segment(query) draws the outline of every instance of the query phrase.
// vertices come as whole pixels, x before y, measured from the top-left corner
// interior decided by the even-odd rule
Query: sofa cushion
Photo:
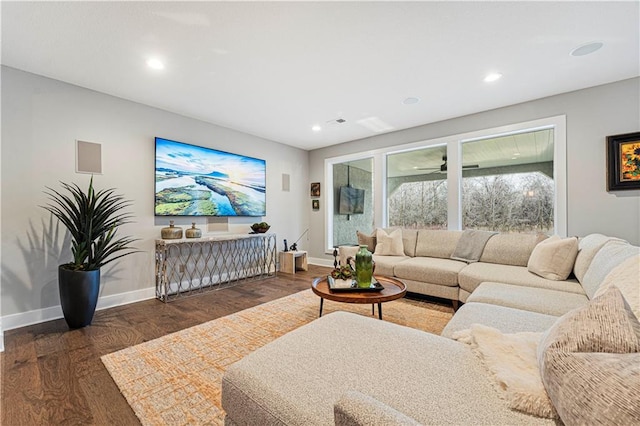
[[[353,390],[373,396],[382,403],[424,424],[553,424],[547,419],[541,419],[510,410],[494,391],[484,369],[466,345],[428,333],[372,318],[344,312],[336,312],[324,316],[287,334],[256,350],[228,368],[222,379],[222,406],[231,420],[238,424],[274,424],[301,425],[334,424],[334,404],[348,391]]]
[[[418,230],[415,256],[432,257],[448,259],[451,257],[462,234],[462,231],[436,230],[429,230],[422,229]]]
[[[554,290],[492,282],[484,282],[468,297],[467,302],[475,302],[486,303],[531,311],[549,315],[560,316],[577,307],[585,305],[589,300],[586,295]]]
[[[560,318],[543,336],[538,349],[538,356],[543,383],[561,418],[565,424],[640,424],[640,324],[626,304],[622,295],[614,286],[585,306],[572,311]]]
[[[373,253],[375,249],[377,243],[376,236],[376,231],[375,229],[371,235],[369,235],[365,234],[359,231],[356,231],[357,241],[358,241],[358,245],[367,245],[368,250]]]
[[[605,243],[603,247],[596,253],[587,271],[584,276],[582,283],[585,292],[589,298],[593,298],[598,288],[602,283],[607,275],[616,267],[630,257],[635,256],[640,254],[640,247],[633,246],[624,241],[618,240],[613,240]]]
[[[396,264],[394,268],[394,276],[400,279],[408,279],[416,281],[421,281],[448,286],[458,286],[458,274],[466,265],[466,263],[449,259],[434,258],[428,257],[415,257]]]
[[[334,406],[334,420],[335,426],[374,426],[381,425],[416,426],[421,425],[413,419],[372,397],[352,390],[346,392],[339,399]]]
[[[542,277],[553,280],[566,280],[572,271],[578,251],[578,241],[576,237],[562,238],[555,235],[542,241],[535,246],[527,263],[527,269],[531,272]]]
[[[502,233],[495,235],[489,239],[480,258],[480,262],[519,266],[526,266],[532,251],[537,244],[547,237],[543,234]]]
[[[627,259],[619,265],[614,268],[605,278],[595,293],[594,297],[598,297],[611,287],[615,285],[620,290],[626,301],[637,318],[640,318],[640,255],[634,256]]]
[[[406,256],[379,256],[374,254],[373,259],[375,263],[374,274],[379,275],[394,276],[394,269],[396,265],[410,258]]]
[[[557,321],[558,317],[501,306],[475,302],[465,304],[458,309],[456,313],[443,330],[441,334],[444,337],[451,338],[455,332],[470,328],[472,324],[483,324],[497,329],[504,333],[512,333],[529,331],[534,332],[541,332],[545,331]]]
[[[494,282],[501,282],[518,285],[557,290],[580,294],[585,294],[582,286],[575,280],[558,281],[545,279],[529,272],[526,267],[478,262],[470,264],[463,269],[459,274],[458,281],[461,288],[471,293],[483,282],[487,281]]]
[[[381,229],[376,229],[376,246],[373,254],[385,256],[404,256],[404,252],[402,234],[402,229],[397,229],[389,233],[388,233]]]
[[[596,254],[607,242],[612,240],[623,241],[617,238],[607,236],[600,234],[591,234],[579,239],[579,250],[575,262],[573,272],[577,279],[582,282],[591,262]]]

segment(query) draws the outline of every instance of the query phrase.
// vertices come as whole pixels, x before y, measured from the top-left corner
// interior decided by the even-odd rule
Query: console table
[[[267,278],[276,274],[276,234],[228,234],[194,239],[164,240],[160,239],[156,240],[155,260],[156,286],[156,297],[165,302],[185,296],[228,287],[244,280]]]

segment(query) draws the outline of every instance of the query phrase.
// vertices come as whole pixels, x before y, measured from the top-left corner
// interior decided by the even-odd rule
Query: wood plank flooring
[[[95,312],[92,326],[77,330],[69,330],[63,319],[48,322],[5,332],[5,351],[0,358],[2,365],[0,376],[2,385],[1,422],[3,426],[58,425],[140,425],[139,421],[100,361],[100,356],[128,347],[309,288],[312,278],[326,274],[331,268],[309,265],[309,271],[298,271],[295,275],[283,274],[264,280],[244,282],[232,287],[174,301],[166,304],[154,299]]]

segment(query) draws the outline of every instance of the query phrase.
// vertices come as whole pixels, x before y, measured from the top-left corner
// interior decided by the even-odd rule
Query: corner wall
[[[372,137],[309,152],[310,180],[324,182],[324,160],[328,158],[438,138],[560,115],[566,115],[567,129],[567,157],[568,235],[584,236],[590,233],[601,233],[626,239],[636,245],[640,245],[640,190],[606,192],[605,136],[640,131],[640,78],[636,78],[536,100],[511,106]],[[311,229],[310,239],[313,243],[309,255],[314,258],[331,258],[325,251],[325,216],[313,211],[310,220],[318,224]]]
[[[57,282],[57,266],[70,260],[69,242],[64,240],[65,230],[40,206],[46,202],[43,190],[47,185],[58,189],[60,181],[77,183],[82,187],[87,186],[91,175],[75,173],[75,139],[102,144],[103,174],[94,176],[94,185],[99,188],[113,188],[135,203],[131,209],[136,223],[122,227],[122,233],[142,239],[134,245],[144,252],[126,257],[103,269],[99,308],[154,297],[154,240],[160,237],[160,228],[168,225],[168,218],[154,218],[154,137],[157,136],[265,159],[267,164],[267,215],[263,218],[232,218],[226,219],[176,218],[176,225],[186,228],[193,221],[203,230],[245,233],[250,232],[249,225],[261,219],[270,223],[280,242],[284,238],[294,241],[308,226],[308,153],[302,150],[190,118],[7,67],[2,67],[1,211],[1,309],[5,330],[60,316]],[[290,174],[290,192],[282,191],[282,173]],[[306,249],[305,239],[299,242],[300,249]]]

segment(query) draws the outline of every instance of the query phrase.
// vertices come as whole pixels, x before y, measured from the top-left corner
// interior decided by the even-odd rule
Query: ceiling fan
[[[442,164],[437,168],[417,168],[417,170],[433,170],[432,174],[433,173],[438,172],[446,172],[447,170],[447,156],[446,154],[442,156],[443,164]],[[467,165],[463,165],[462,168],[465,169],[475,168],[479,168],[479,164],[469,164]]]

